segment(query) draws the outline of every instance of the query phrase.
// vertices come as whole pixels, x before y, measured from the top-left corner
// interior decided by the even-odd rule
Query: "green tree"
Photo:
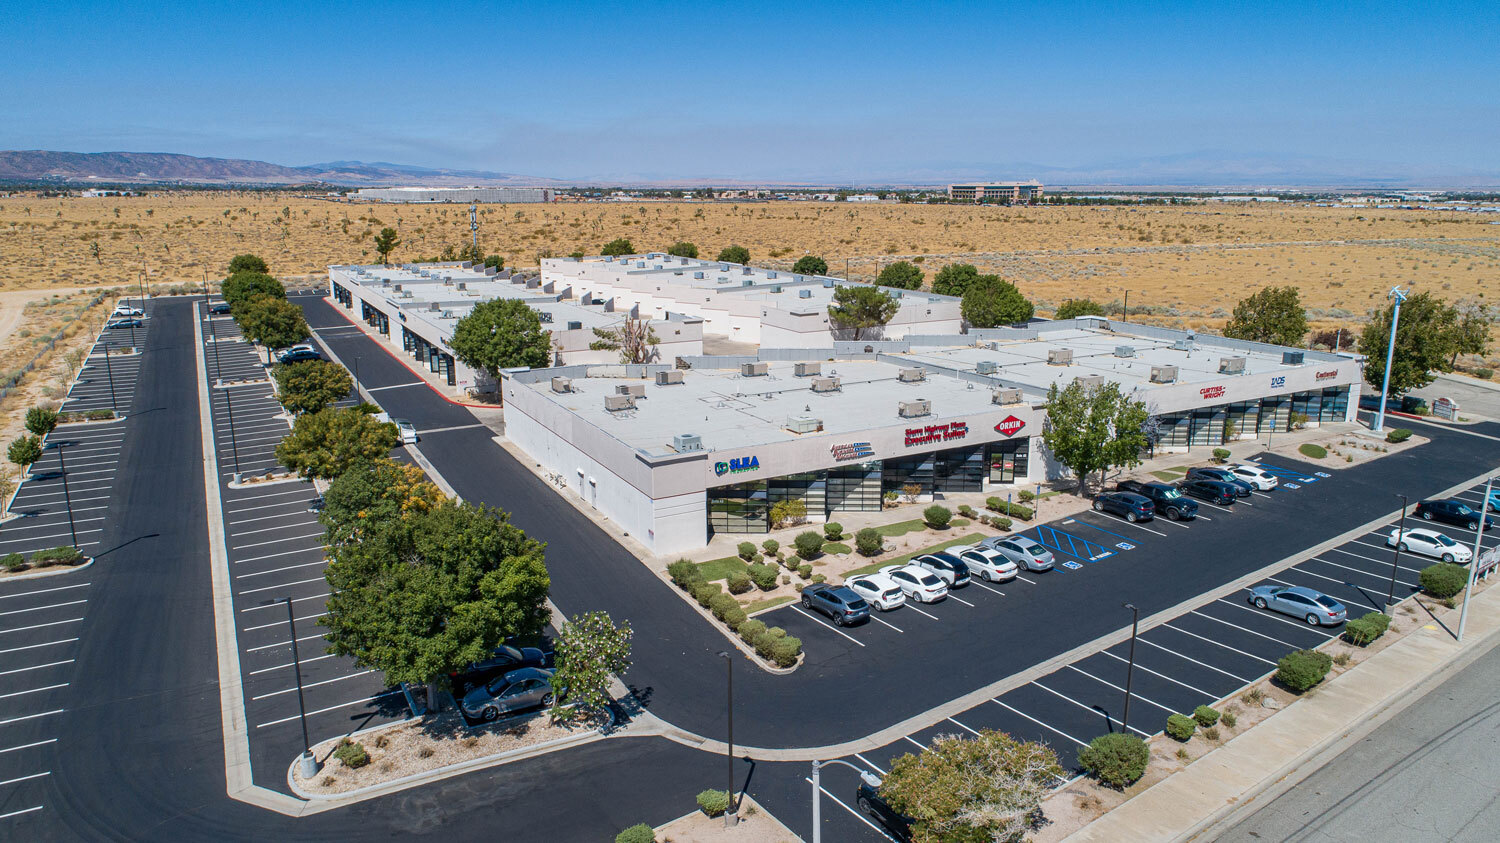
[[[792,269],[792,273],[822,276],[826,276],[828,272],[828,263],[820,257],[810,255],[806,255],[796,261]]]
[[[699,251],[695,244],[685,241],[679,241],[671,246],[667,252],[670,255],[679,257],[696,258],[699,256]]]
[[[979,276],[977,269],[971,264],[952,264],[945,267],[936,274],[932,286],[932,291],[937,294],[961,297],[968,288]]]
[[[381,259],[383,265],[389,265],[391,254],[401,243],[398,233],[394,228],[386,227],[374,238],[374,245]]]
[[[614,350],[620,352],[620,362],[628,364],[638,364],[650,362],[658,357],[656,347],[659,343],[659,339],[650,325],[650,319],[628,318],[615,328],[594,328],[593,332],[597,339],[590,343],[590,350]]]
[[[267,274],[251,271],[243,271],[229,276],[221,286],[221,296],[232,308],[242,302],[258,296],[277,298],[285,298],[285,288],[278,280]]]
[[[1410,295],[1401,308],[1390,378],[1389,398],[1398,398],[1407,392],[1425,386],[1434,380],[1431,371],[1450,371],[1458,315],[1454,309],[1427,292]],[[1378,386],[1383,383],[1393,303],[1375,315],[1361,333],[1357,350],[1366,357],[1364,375],[1367,382]]]
[[[394,424],[378,421],[372,416],[354,409],[330,408],[299,416],[294,423],[292,431],[275,447],[277,461],[306,478],[332,479],[342,474],[355,464],[384,458],[401,440]]]
[[[1030,826],[1031,820],[1055,780],[1064,774],[1054,751],[1041,742],[1020,741],[1003,732],[986,729],[974,737],[938,736],[919,754],[908,753],[895,760],[880,787],[881,796],[896,811],[912,819],[911,838],[915,843],[985,843],[1023,839]]]
[[[828,308],[829,318],[840,329],[852,329],[854,340],[862,339],[866,330],[885,326],[898,312],[900,304],[894,297],[877,287],[866,285],[839,286],[835,288],[832,304]]]
[[[993,275],[977,276],[962,295],[961,312],[965,320],[974,327],[985,328],[1024,322],[1030,319],[1034,313],[1034,307],[1019,291],[1016,286]]]
[[[39,437],[44,437],[55,429],[58,423],[58,413],[54,410],[43,407],[33,407],[27,411],[24,424],[27,430]]]
[[[10,444],[7,454],[9,461],[19,467],[23,473],[41,458],[43,450],[40,438],[34,435],[20,436]]]
[[[330,546],[324,575],[331,589],[324,620],[329,653],[352,656],[358,665],[382,671],[386,684],[431,683],[484,657],[506,639],[539,634],[549,618],[546,600],[550,584],[543,558],[544,546],[510,523],[506,513],[482,505],[446,501],[438,507],[400,521],[384,523],[362,535],[360,541]]]
[[[461,261],[467,261],[476,265],[481,264],[484,259],[484,254],[482,249],[475,243],[471,242],[460,249],[457,255],[457,259]]]
[[[265,260],[255,254],[241,254],[233,257],[228,265],[228,275],[232,276],[242,272],[251,272],[263,274],[269,274],[269,268]]]
[[[1308,330],[1306,313],[1300,302],[1298,290],[1293,286],[1265,288],[1240,301],[1235,307],[1231,318],[1226,324],[1223,332],[1226,337],[1285,346],[1300,346]]]
[[[498,380],[501,369],[516,367],[543,368],[551,362],[551,337],[542,329],[539,314],[519,299],[493,299],[478,303],[470,313],[457,322],[449,343],[457,358],[466,365],[481,371]]]
[[[1459,354],[1486,355],[1489,347],[1491,327],[1497,320],[1497,313],[1494,307],[1473,299],[1463,299],[1454,306],[1455,316],[1451,339],[1452,346],[1449,364],[1449,371],[1457,365],[1457,358]]]
[[[420,468],[382,458],[368,462],[358,462],[332,480],[323,496],[323,508],[319,517],[327,532],[325,542],[330,545],[345,543],[371,529],[419,515],[437,507],[446,499],[436,485],[428,481]]]
[[[234,305],[231,312],[245,337],[269,349],[289,346],[302,340],[309,336],[310,330],[299,307],[286,300],[264,296],[256,296]]]
[[[498,271],[503,269],[505,265],[504,257],[498,254],[493,254],[486,256],[483,260],[483,266],[490,268],[494,268]]]
[[[923,271],[914,264],[907,261],[898,261],[883,267],[877,279],[877,285],[905,289],[916,290],[921,288],[925,275]]]
[[[1112,381],[1090,388],[1075,380],[1060,390],[1055,382],[1049,389],[1043,441],[1055,459],[1075,473],[1079,480],[1077,493],[1083,495],[1087,476],[1094,471],[1104,472],[1113,467],[1132,467],[1140,464],[1140,451],[1149,444],[1144,430],[1148,416],[1144,403],[1121,395],[1119,384]]]
[[[1104,315],[1104,309],[1102,305],[1090,299],[1084,298],[1082,299],[1069,299],[1060,304],[1055,313],[1054,318],[1059,320],[1070,319],[1080,316],[1093,315]]]
[[[750,254],[747,248],[736,245],[731,245],[721,250],[716,260],[720,262],[725,262],[746,265],[750,262]]]
[[[635,254],[635,250],[633,245],[629,239],[623,238],[618,238],[604,245],[601,251],[601,255],[608,256],[619,256]]]
[[[553,719],[564,720],[603,713],[611,703],[611,676],[622,673],[630,666],[632,628],[628,621],[616,627],[608,612],[595,611],[573,617],[571,621],[563,624],[555,645],[555,672],[552,686],[566,689],[568,708],[563,708],[563,699],[555,697],[551,711]]]
[[[352,378],[344,367],[330,361],[314,360],[287,364],[277,364],[271,371],[278,388],[277,399],[288,412],[299,414],[317,412],[348,395],[353,388]]]

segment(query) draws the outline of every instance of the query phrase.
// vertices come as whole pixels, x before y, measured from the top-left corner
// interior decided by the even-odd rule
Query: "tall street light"
[[[77,541],[76,526],[72,509],[64,456],[64,446],[61,442],[54,446],[58,454],[65,501],[65,506],[68,516],[71,539],[73,547],[80,549]]]
[[[118,410],[116,398],[115,386],[112,375],[112,370],[110,354],[110,347],[106,342],[105,349],[106,370],[110,389],[112,411],[118,416]]]
[[[727,767],[727,783],[726,794],[728,798],[728,804],[725,813],[725,828],[733,826],[737,823],[735,793],[733,723],[733,661],[731,656],[727,651],[722,651],[717,654],[726,661],[727,685],[728,696],[727,700],[728,738],[728,745],[726,757]]]
[[[1394,555],[1389,588],[1386,604],[1387,610],[1395,604],[1394,592],[1397,580],[1397,576],[1400,554],[1405,535],[1405,530],[1404,526],[1408,501],[1407,494],[1396,494],[1402,499],[1403,504]]]
[[[309,780],[317,774],[319,766],[311,750],[307,724],[300,665],[299,649],[296,635],[292,599],[288,597],[265,600],[259,605],[268,606],[283,602],[287,609],[298,702],[302,733],[304,741],[304,751],[299,760],[301,766],[300,771],[305,780]]]
[[[882,782],[881,778],[873,773],[842,759],[833,759],[824,761],[814,760],[812,764],[812,772],[811,781],[812,785],[813,843],[821,843],[821,798],[820,771],[822,766],[833,764],[838,764],[849,767],[859,775],[863,783],[872,788],[879,788]]]
[[[1388,295],[1394,302],[1393,312],[1388,341],[1388,346],[1379,407],[1373,421],[1372,428],[1373,432],[1381,432],[1383,428],[1389,384],[1401,304],[1407,299],[1408,291],[1402,290],[1399,285],[1391,289]]]
[[[1131,638],[1125,695],[1124,710],[1122,720],[1122,733],[1128,732],[1128,724],[1132,691],[1133,672],[1136,641],[1138,632],[1139,608],[1130,603],[1124,603],[1123,608],[1130,610],[1133,614]]]
[[[1472,556],[1469,567],[1469,576],[1457,632],[1457,641],[1461,642],[1464,634],[1467,617],[1467,612],[1481,558],[1482,542],[1488,516],[1486,515],[1495,478],[1494,474],[1486,480],[1485,490],[1480,507],[1475,542]]]

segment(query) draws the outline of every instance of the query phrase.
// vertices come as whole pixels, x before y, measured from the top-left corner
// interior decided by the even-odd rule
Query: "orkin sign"
[[[1205,400],[1222,397],[1225,393],[1226,387],[1222,385],[1204,387],[1199,390],[1201,397]]]
[[[722,476],[726,474],[735,474],[759,470],[760,466],[756,455],[746,457],[734,458],[727,461],[719,461],[715,463],[714,469],[716,476]]]
[[[832,458],[838,461],[843,461],[868,458],[874,456],[874,451],[869,441],[844,444],[833,444],[830,449]]]
[[[1337,370],[1330,370],[1326,371],[1320,371],[1315,373],[1315,380],[1321,381],[1337,377],[1339,373]]]
[[[908,447],[942,441],[947,441],[965,438],[968,433],[967,422],[951,422],[905,429],[905,445]]]
[[[994,429],[1005,436],[1009,437],[1020,431],[1025,426],[1025,422],[1013,415],[1011,415],[995,425]]]

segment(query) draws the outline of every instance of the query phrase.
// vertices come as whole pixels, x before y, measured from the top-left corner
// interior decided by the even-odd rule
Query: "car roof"
[[[1023,536],[1010,536],[1007,540],[1019,547],[1025,549],[1034,546],[1041,546],[1039,542]]]
[[[1294,593],[1312,599],[1324,598],[1338,602],[1337,599],[1313,589],[1301,586],[1293,586],[1285,589],[1285,592]]]
[[[504,674],[502,678],[508,684],[510,684],[527,679],[537,679],[550,680],[552,675],[552,671],[534,667],[526,667],[510,671]]]
[[[1133,492],[1121,491],[1112,493],[1114,497],[1137,503],[1150,503],[1150,499],[1142,495]]]
[[[867,580],[872,584],[879,588],[886,588],[893,587],[895,584],[887,574],[878,571],[873,573],[861,574],[856,576],[850,577],[848,581],[859,580]]]

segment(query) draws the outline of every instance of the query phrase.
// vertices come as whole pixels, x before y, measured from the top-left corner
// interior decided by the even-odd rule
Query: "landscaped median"
[[[64,573],[69,570],[76,569],[92,562],[92,558],[85,555],[74,546],[60,546],[54,548],[36,551],[28,557],[20,553],[10,553],[0,557],[0,580],[8,578],[29,578],[51,574]]]

